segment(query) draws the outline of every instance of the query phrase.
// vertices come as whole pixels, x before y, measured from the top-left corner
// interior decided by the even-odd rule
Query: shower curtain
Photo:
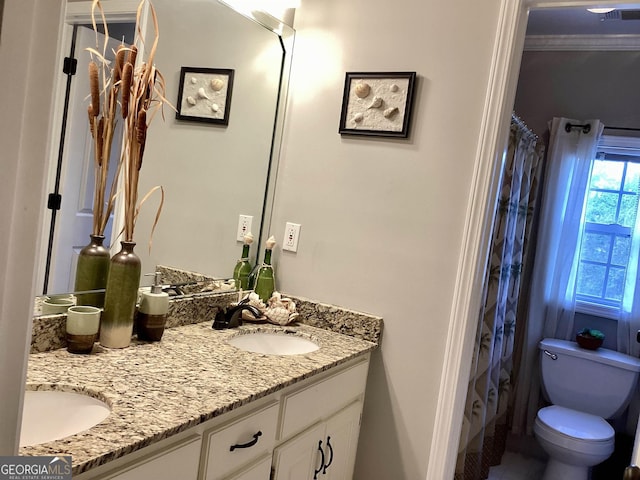
[[[533,210],[536,200],[544,149],[537,138],[514,113],[511,122],[509,140],[502,178],[488,261],[483,304],[479,316],[476,343],[473,358],[455,476],[455,480],[472,480],[487,479],[490,465],[498,465],[505,448],[507,429],[507,410],[511,388],[510,379],[513,366],[513,356],[514,332],[522,269],[526,254]]]

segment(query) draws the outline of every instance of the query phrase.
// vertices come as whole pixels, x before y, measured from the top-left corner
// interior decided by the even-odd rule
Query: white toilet
[[[555,339],[544,339],[539,343],[543,392],[552,405],[539,410],[534,425],[534,433],[539,443],[549,456],[543,480],[588,480],[590,467],[605,461],[614,451],[614,430],[606,420],[620,415],[628,405],[640,371],[640,360],[608,349],[587,350],[580,347],[574,342]]]

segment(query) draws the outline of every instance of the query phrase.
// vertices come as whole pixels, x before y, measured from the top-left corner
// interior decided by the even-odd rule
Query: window
[[[576,281],[577,310],[602,316],[616,316],[621,312],[625,293],[627,273],[630,259],[635,258],[632,254],[632,245],[638,219],[638,207],[640,196],[640,149],[632,148],[628,145],[629,139],[610,137],[603,137],[596,159],[592,161],[590,179],[587,189],[582,223],[583,233],[578,259],[578,265]]]

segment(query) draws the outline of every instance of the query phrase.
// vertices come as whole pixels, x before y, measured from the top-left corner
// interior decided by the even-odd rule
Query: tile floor
[[[523,456],[522,454],[506,451],[503,456],[501,465],[491,468],[489,475],[488,480],[540,480],[542,477],[545,463],[540,460]]]

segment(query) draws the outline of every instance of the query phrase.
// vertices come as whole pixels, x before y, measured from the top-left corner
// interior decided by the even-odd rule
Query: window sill
[[[601,305],[583,301],[576,301],[575,310],[580,313],[599,317],[606,318],[617,321],[619,319],[620,311],[618,308],[606,306]]]

